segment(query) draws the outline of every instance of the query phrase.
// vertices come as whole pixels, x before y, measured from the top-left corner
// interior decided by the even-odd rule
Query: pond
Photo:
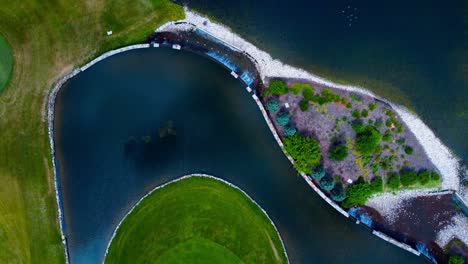
[[[210,174],[227,180],[240,187],[265,209],[276,225],[284,241],[291,263],[376,263],[421,263],[425,261],[372,235],[369,230],[345,218],[323,201],[297,174],[276,143],[255,103],[242,84],[231,76],[227,70],[213,61],[192,53],[163,48],[137,50],[116,55],[97,64],[69,81],[58,94],[56,103],[55,136],[62,190],[67,237],[71,263],[100,263],[103,259],[106,246],[118,222],[138,199],[154,187],[178,177],[195,172]]]

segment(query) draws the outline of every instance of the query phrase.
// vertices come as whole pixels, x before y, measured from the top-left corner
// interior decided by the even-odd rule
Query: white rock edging
[[[302,69],[290,66],[283,63],[279,60],[273,59],[270,54],[261,50],[238,35],[234,33],[226,26],[208,21],[210,20],[185,8],[186,18],[177,22],[187,22],[188,24],[177,24],[173,22],[166,23],[157,29],[158,32],[165,31],[180,31],[193,29],[193,26],[187,25],[191,24],[201,29],[231,46],[236,48],[245,52],[256,60],[259,73],[262,79],[265,80],[269,77],[292,78],[304,79],[325,85],[332,88],[340,89],[359,93],[375,97],[381,100],[388,102],[394,109],[418,140],[431,161],[435,165],[442,175],[442,188],[461,191],[460,180],[458,175],[460,166],[458,158],[443,144],[423,121],[414,114],[409,112],[405,107],[397,105],[378,96],[363,87],[338,84],[326,79],[310,73]]]
[[[67,264],[70,263],[68,250],[67,239],[65,235],[65,226],[61,196],[61,192],[59,175],[55,153],[54,130],[54,120],[55,102],[57,94],[65,82],[102,60],[116,54],[131,50],[144,48],[148,48],[150,44],[140,44],[136,45],[133,45],[106,52],[80,68],[75,69],[69,74],[58,81],[48,95],[47,102],[47,110],[48,132],[50,148],[50,152],[52,157],[52,161],[54,176],[54,183],[56,200],[58,211],[58,217],[62,242],[64,249],[65,258]]]
[[[420,256],[420,252],[414,249],[408,245],[400,242],[388,236],[381,232],[374,230],[371,232],[378,237],[400,248],[410,252],[418,256]]]
[[[231,187],[236,189],[242,193],[247,197],[266,215],[276,232],[280,240],[283,249],[283,253],[284,253],[289,264],[289,258],[281,236],[277,228],[265,210],[254,200],[245,192],[241,189],[235,185],[223,179],[210,175],[199,173],[194,174],[186,175],[168,182],[156,187],[150,191],[138,200],[136,204],[128,211],[120,221],[114,231],[107,245],[103,262],[104,263],[108,253],[111,244],[116,234],[120,227],[123,222],[127,217],[143,200],[154,192],[171,184],[188,178],[195,177],[203,177],[213,179],[224,183]]]

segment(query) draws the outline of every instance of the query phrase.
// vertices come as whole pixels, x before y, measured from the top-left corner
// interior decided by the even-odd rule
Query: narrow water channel
[[[202,172],[226,179],[244,190],[265,209],[277,226],[284,241],[291,263],[422,263],[423,259],[395,247],[371,235],[370,231],[340,215],[319,198],[296,173],[274,140],[258,108],[241,83],[230,76],[228,71],[209,59],[191,53],[166,49],[143,49],[116,55],[99,63],[71,80],[60,91],[56,103],[55,136],[64,203],[66,229],[71,263],[100,263],[103,259],[105,248],[116,225],[132,205],[148,191],[158,185],[186,174]]]

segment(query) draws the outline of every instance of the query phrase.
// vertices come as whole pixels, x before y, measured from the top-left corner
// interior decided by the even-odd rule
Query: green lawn
[[[0,35],[0,92],[2,91],[8,82],[12,69],[13,63],[13,59],[12,55],[11,50],[6,40]]]
[[[7,41],[13,54],[14,66],[7,85],[0,94],[0,257],[0,263],[64,263],[64,257],[57,217],[52,166],[47,133],[47,124],[44,117],[45,96],[56,81],[68,73],[74,68],[83,64],[107,50],[143,41],[152,30],[169,20],[180,19],[184,17],[183,9],[167,0],[85,0],[81,1],[63,0],[24,0],[18,1],[0,0],[0,33]],[[110,37],[105,34],[108,29],[112,29],[115,33]],[[4,46],[0,43],[0,55],[4,50]],[[109,15],[108,10],[115,10],[114,14]]]
[[[143,200],[128,216],[123,222],[113,240],[106,258],[106,263],[288,263],[280,241],[273,225],[259,207],[240,191],[220,181],[204,177],[191,177],[157,190]]]

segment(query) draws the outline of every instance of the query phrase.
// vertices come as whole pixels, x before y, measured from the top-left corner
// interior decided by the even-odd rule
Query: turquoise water
[[[230,1],[208,0],[188,0],[183,2],[229,26],[248,40],[286,63],[298,66],[337,81],[360,85],[371,89],[381,95],[411,107],[436,134],[459,156],[466,162],[468,158],[468,142],[465,137],[468,126],[468,70],[468,47],[467,43],[468,2],[460,0],[448,1],[436,1],[418,0],[414,1],[398,0],[389,1],[351,0],[314,1],[302,0],[279,1],[275,0],[248,0]]]
[[[240,187],[264,208],[276,225],[284,241],[291,263],[423,263],[423,260],[374,236],[363,225],[356,225],[334,210],[313,191],[295,171],[275,141],[254,101],[241,83],[230,76],[229,71],[209,59],[190,53],[161,48],[138,50],[116,55],[101,62],[69,81],[58,94],[56,105],[55,134],[58,163],[62,186],[67,241],[72,263],[101,263],[107,243],[115,227],[132,205],[142,196],[156,186],[183,175],[199,172],[213,175],[227,180]]]

